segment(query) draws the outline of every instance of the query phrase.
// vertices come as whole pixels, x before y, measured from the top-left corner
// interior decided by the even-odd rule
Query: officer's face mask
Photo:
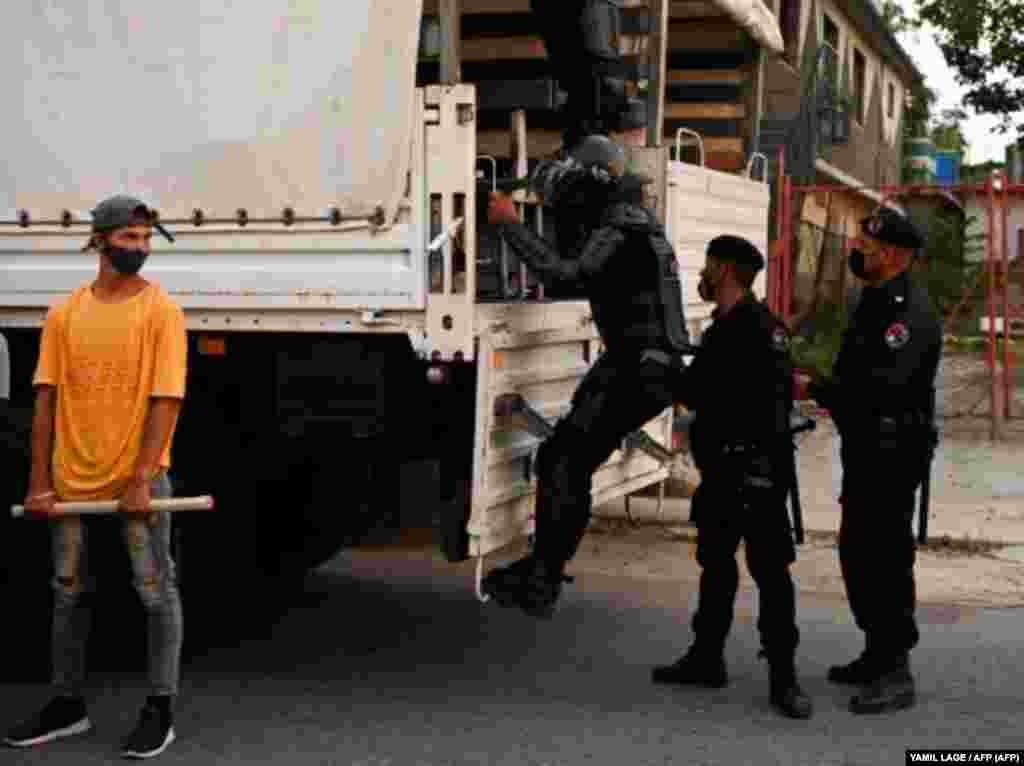
[[[857,249],[851,251],[848,260],[850,270],[853,275],[861,279],[867,279],[866,265],[865,262],[866,257],[863,251]]]
[[[860,249],[853,249],[848,258],[849,267],[852,274],[860,279],[871,282],[877,277],[881,267],[880,258],[882,252],[877,252],[869,255]]]
[[[723,275],[724,266],[708,263],[701,272],[700,280],[698,284],[698,293],[701,299],[706,302],[714,302],[723,279]]]

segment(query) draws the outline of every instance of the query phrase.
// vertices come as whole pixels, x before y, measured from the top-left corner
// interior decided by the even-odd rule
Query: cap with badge
[[[731,235],[722,235],[710,240],[706,252],[707,257],[752,267],[758,271],[764,268],[764,258],[758,248],[744,238]]]
[[[91,211],[92,217],[92,230],[97,233],[108,232],[116,229],[134,225],[151,225],[166,239],[170,242],[174,242],[174,237],[159,222],[155,211],[137,198],[126,195],[116,195],[102,201]]]
[[[879,209],[869,217],[862,219],[860,223],[864,235],[882,243],[897,247],[914,250],[918,250],[924,246],[924,240],[919,230],[910,219],[891,208],[884,207]]]

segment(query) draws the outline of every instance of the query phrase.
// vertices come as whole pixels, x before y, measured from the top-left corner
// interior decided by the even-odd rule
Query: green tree
[[[962,129],[962,124],[967,118],[967,114],[962,108],[944,109],[931,130],[931,137],[937,149],[965,153],[969,146]]]
[[[1024,3],[1019,0],[915,0],[920,20],[935,28],[937,42],[947,62],[956,72],[958,81],[968,88],[963,105],[978,113],[995,115],[1001,119],[1000,131],[1006,132],[1011,126],[1013,117],[1024,110]],[[1024,124],[1017,129],[1024,137]]]
[[[919,30],[921,26],[921,20],[906,13],[902,5],[893,0],[885,0],[882,4],[882,16],[888,27],[896,34]]]
[[[903,123],[904,138],[915,138],[927,135],[932,118],[932,109],[938,97],[936,92],[928,87],[922,82],[915,82],[908,93],[906,108]]]

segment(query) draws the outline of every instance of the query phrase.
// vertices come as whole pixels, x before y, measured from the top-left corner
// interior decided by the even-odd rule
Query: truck
[[[497,404],[514,393],[550,422],[566,411],[575,388],[601,350],[586,300],[506,288],[521,268],[482,224],[482,196],[502,171],[525,173],[536,158],[523,110],[512,111],[512,157],[480,157],[477,140],[493,142],[494,128],[483,128],[477,82],[459,76],[459,23],[472,15],[526,12],[523,0],[444,0],[429,10],[416,0],[279,0],[104,3],[52,0],[15,7],[0,33],[4,92],[23,95],[8,112],[0,202],[0,328],[11,353],[11,409],[25,424],[33,406],[32,376],[46,310],[95,275],[95,254],[82,254],[95,202],[119,191],[144,198],[176,238],[174,245],[158,242],[143,272],[184,309],[188,334],[188,391],[175,437],[172,474],[177,495],[214,494],[216,512],[174,517],[175,550],[185,582],[230,546],[232,564],[287,575],[319,565],[346,546],[392,538],[403,529],[430,527],[448,561],[478,559],[533,534],[537,437]],[[677,252],[690,331],[697,335],[709,315],[695,288],[706,242],[722,232],[743,235],[766,251],[770,186],[743,167],[732,173],[684,160],[694,132],[686,128],[661,140],[672,21],[668,2],[656,2],[647,37],[656,130],[629,154],[653,180],[649,192]],[[594,475],[594,502],[605,503],[666,480],[667,464],[626,444]],[[739,30],[745,61],[759,62],[764,49],[780,46],[773,14],[718,10],[714,18]],[[4,489],[13,503],[23,497],[28,448],[23,440]],[[441,51],[437,82],[423,83],[424,34],[438,32]],[[653,441],[671,447],[673,412],[668,409],[644,428]],[[523,215],[542,231],[558,225],[526,193],[519,193]],[[11,523],[4,513],[9,553],[20,552],[29,522]]]

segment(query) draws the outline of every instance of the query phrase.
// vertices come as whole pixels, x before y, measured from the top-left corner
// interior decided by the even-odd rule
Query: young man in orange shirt
[[[93,209],[93,233],[85,249],[99,253],[99,271],[96,280],[77,289],[68,300],[50,310],[45,323],[34,381],[37,391],[32,440],[32,462],[26,512],[49,519],[53,530],[54,570],[53,662],[56,696],[39,713],[7,734],[8,745],[25,747],[88,731],[92,727],[82,695],[90,611],[81,598],[90,585],[87,567],[88,522],[77,516],[58,516],[55,511],[57,501],[118,500],[123,517],[123,538],[131,561],[135,586],[147,614],[150,693],[134,731],[123,742],[122,755],[143,759],[160,754],[174,739],[172,704],[177,691],[183,630],[181,607],[170,550],[170,514],[151,512],[151,499],[170,496],[170,447],[185,390],[187,347],[183,313],[160,288],[138,275],[150,252],[153,228],[172,241],[149,208],[134,197],[114,196]]]

